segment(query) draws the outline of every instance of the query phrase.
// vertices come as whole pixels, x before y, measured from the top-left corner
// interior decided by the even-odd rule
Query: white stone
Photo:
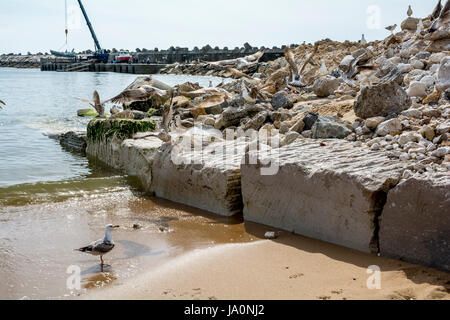
[[[424,69],[425,66],[423,62],[419,60],[415,59],[410,62],[411,66],[415,69],[420,69],[420,70]]]
[[[444,157],[449,153],[450,147],[442,147],[432,152],[432,155],[433,157],[442,158]]]
[[[418,119],[422,118],[422,112],[420,110],[411,108],[411,109],[406,110],[402,112],[402,115],[406,117],[413,118],[418,118]]]
[[[397,119],[391,119],[380,124],[377,129],[376,133],[380,136],[385,136],[389,134],[394,135],[395,135],[399,134],[402,130],[402,125],[400,120],[396,118]]]
[[[427,88],[431,87],[435,84],[436,80],[436,78],[432,76],[425,76],[421,78],[420,82],[426,85]]]
[[[412,81],[410,84],[408,89],[407,92],[410,97],[424,97],[428,94],[426,92],[427,86],[423,83],[416,81]]]

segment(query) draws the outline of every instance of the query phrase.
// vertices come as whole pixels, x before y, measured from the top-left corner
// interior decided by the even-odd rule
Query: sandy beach
[[[450,299],[450,277],[448,273],[378,257],[315,240],[289,234],[282,234],[276,241],[262,240],[250,243],[220,245],[205,249],[195,250],[171,260],[160,266],[122,284],[101,290],[92,291],[82,299],[139,299],[214,300],[218,299],[255,300],[275,299],[298,300],[326,300],[383,299],[387,300]],[[366,284],[368,277],[367,268],[372,265],[378,265],[381,270],[381,290],[369,290]]]

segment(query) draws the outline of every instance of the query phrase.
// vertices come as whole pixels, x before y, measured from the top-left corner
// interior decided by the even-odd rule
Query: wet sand
[[[246,233],[241,219],[218,217],[203,211],[159,199],[148,197],[131,188],[126,187],[107,193],[93,194],[88,192],[86,197],[77,197],[59,202],[30,204],[25,206],[11,206],[0,208],[0,295],[0,299],[46,299],[50,298],[63,299],[85,294],[97,288],[120,285],[129,279],[191,250],[218,244],[254,241],[255,237]],[[101,272],[98,257],[87,255],[73,250],[104,236],[104,226],[110,223],[122,226],[113,233],[116,245],[113,251],[105,257],[105,263],[112,265]],[[67,273],[68,266],[78,266],[81,270],[81,291],[71,290],[66,286],[67,278],[71,275]],[[132,227],[136,224],[141,227],[137,230]],[[79,190],[75,194],[83,193]]]
[[[273,241],[264,240],[264,232],[277,230],[256,224],[243,222],[242,217],[226,218],[172,202],[145,196],[127,177],[113,176],[95,185],[104,191],[92,194],[90,185],[73,188],[73,199],[65,195],[52,198],[53,202],[41,202],[40,198],[50,199],[43,186],[30,188],[32,193],[23,195],[31,202],[24,206],[20,196],[16,206],[0,207],[0,299],[207,299],[450,299],[450,274],[358,252],[353,250],[280,231],[279,238]],[[110,223],[122,226],[113,234],[117,246],[105,258],[105,263],[112,265],[101,272],[98,257],[83,254],[72,250],[104,236],[104,226]],[[369,276],[366,271],[370,265],[378,265],[381,270],[381,290],[369,290],[365,284]],[[67,267],[76,265],[81,269],[81,291],[67,288]],[[142,227],[137,230],[133,228],[134,223]],[[113,187],[102,189],[103,185]]]
[[[250,243],[218,245],[193,251],[173,259],[166,263],[137,277],[122,285],[90,293],[82,298],[87,299],[157,299],[204,300],[227,299],[247,300],[284,299],[290,300],[303,299],[329,300],[376,299],[394,300],[401,299],[450,299],[450,274],[359,252],[319,241],[284,233],[276,241],[262,240]],[[369,290],[366,283],[369,276],[366,268],[372,265],[378,265],[381,270],[381,290]]]

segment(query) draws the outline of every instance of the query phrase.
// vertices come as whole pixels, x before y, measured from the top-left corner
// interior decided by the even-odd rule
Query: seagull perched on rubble
[[[413,13],[411,6],[412,5],[409,5],[407,13],[408,17],[411,17]]]
[[[386,30],[390,31],[393,36],[394,29],[395,30],[397,28],[397,24],[396,24],[389,26],[385,27]]]
[[[450,23],[450,0],[447,0],[446,4],[445,5],[441,10],[439,16],[435,20],[431,27],[430,26],[429,32],[434,32],[440,28],[443,25]],[[439,9],[438,8],[437,6],[435,10]],[[433,12],[434,16],[435,12]]]
[[[120,227],[117,225],[110,224],[105,227],[105,234],[104,238],[98,240],[93,242],[89,245],[75,250],[82,252],[90,254],[96,256],[100,256],[102,271],[104,265],[103,256],[110,252],[115,246],[112,236],[112,230]]]
[[[97,111],[98,115],[97,117],[102,118],[106,117],[105,116],[104,114],[105,110],[104,105],[105,102],[101,103],[100,98],[98,92],[95,90],[93,94],[93,102],[91,102],[88,100],[78,98],[79,100],[86,103],[90,105]]]
[[[367,43],[366,38],[365,40],[365,36],[366,35],[362,34],[361,42],[359,42],[363,45],[366,45]]]

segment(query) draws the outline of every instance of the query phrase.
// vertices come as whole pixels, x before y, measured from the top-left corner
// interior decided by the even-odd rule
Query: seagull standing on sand
[[[115,228],[119,228],[119,226],[110,224],[105,227],[105,234],[104,238],[96,241],[87,246],[75,250],[82,252],[90,254],[96,256],[100,256],[101,264],[101,269],[103,270],[104,263],[103,256],[110,252],[115,246],[112,236],[112,230]]]
[[[408,17],[411,17],[413,13],[411,6],[412,5],[409,5],[407,13]]]
[[[393,24],[395,25],[392,25],[384,28],[389,31],[390,31],[393,36],[393,33],[397,26],[397,24]]]

